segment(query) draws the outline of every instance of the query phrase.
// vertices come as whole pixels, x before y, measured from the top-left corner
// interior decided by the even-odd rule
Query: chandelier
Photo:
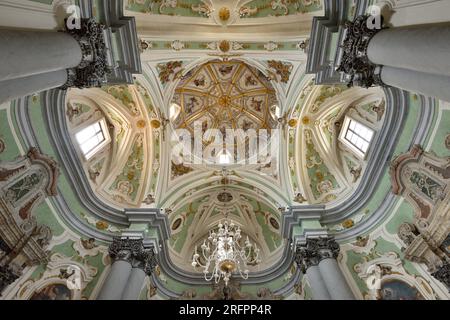
[[[241,229],[232,222],[225,221],[223,224],[219,223],[218,228],[214,231],[209,231],[209,237],[205,240],[201,246],[201,258],[196,245],[192,263],[192,267],[201,267],[206,281],[210,281],[214,278],[216,284],[223,278],[226,287],[227,286],[233,272],[238,272],[243,279],[248,279],[249,270],[247,265],[254,265],[260,263],[259,254],[260,250],[255,244],[250,242],[248,235],[242,246],[241,243]]]

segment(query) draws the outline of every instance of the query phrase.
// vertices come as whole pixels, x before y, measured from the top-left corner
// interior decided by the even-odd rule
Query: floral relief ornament
[[[176,51],[179,51],[185,48],[185,44],[182,41],[176,40],[171,43],[171,48]]]
[[[197,5],[192,5],[191,8],[192,11],[198,13],[198,14],[209,18],[211,15],[213,11],[212,7],[204,1],[201,1],[201,3]]]
[[[4,152],[4,151],[6,147],[4,140],[0,137],[0,153]]]
[[[268,71],[269,74],[271,79],[275,81],[284,83],[288,83],[293,68],[292,64],[274,60],[269,60],[268,63],[269,70]]]
[[[159,77],[162,84],[165,84],[176,79],[181,76],[183,62],[181,61],[170,61],[170,62],[158,64],[157,67],[159,73]]]

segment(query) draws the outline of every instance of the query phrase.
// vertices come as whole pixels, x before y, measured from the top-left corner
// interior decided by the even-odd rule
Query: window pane
[[[100,121],[87,127],[82,130],[75,135],[76,139],[77,140],[84,155],[86,155],[97,147],[106,140],[105,135],[102,128],[101,122]]]
[[[368,148],[369,144],[368,142],[364,142],[362,148],[360,149],[364,152],[366,152]]]
[[[345,134],[345,138],[348,142],[348,143],[352,145],[359,150],[364,153],[366,153],[369,147],[369,145],[374,135],[374,131],[363,124],[356,121],[352,119],[350,119],[349,125]]]
[[[353,133],[350,131],[348,131],[346,135],[346,139],[349,141],[351,141],[352,137],[353,137]]]
[[[78,133],[76,135],[77,140],[79,143],[83,143],[95,134],[95,132],[92,127],[93,126],[89,126]]]

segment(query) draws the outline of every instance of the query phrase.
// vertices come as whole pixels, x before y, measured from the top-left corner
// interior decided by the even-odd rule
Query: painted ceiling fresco
[[[379,129],[383,122],[384,106],[383,93],[374,91],[366,92],[355,89],[350,90],[343,86],[313,86],[311,82],[301,92],[296,106],[292,110],[291,121],[293,125],[289,129],[289,165],[291,176],[291,184],[299,203],[329,203],[344,198],[350,194],[358,184],[366,166],[366,161],[357,157],[345,147],[338,138],[345,115],[349,115],[359,119],[375,130]]]
[[[243,131],[276,128],[277,122],[270,112],[270,108],[278,104],[275,90],[265,76],[258,70],[242,62],[232,61],[228,62],[219,61],[208,63],[192,70],[178,84],[172,101],[181,107],[181,113],[173,122],[174,127],[188,129],[192,134],[194,130],[195,121],[202,123],[203,134],[207,129],[219,129],[224,136],[226,129],[242,129]]]
[[[358,158],[339,141],[341,126],[346,114],[361,121],[378,133],[386,122],[384,93],[377,89],[363,90],[341,86],[315,86],[312,77],[304,74],[307,46],[304,38],[223,40],[219,33],[215,39],[163,38],[140,34],[144,75],[137,76],[133,84],[85,90],[69,90],[65,104],[67,127],[71,136],[87,123],[105,118],[112,142],[88,160],[78,158],[92,192],[106,203],[116,208],[160,209],[167,216],[170,235],[167,241],[171,262],[186,273],[197,272],[190,264],[194,246],[202,243],[209,231],[227,217],[242,226],[242,232],[261,247],[262,263],[250,267],[257,272],[277,267],[284,250],[288,244],[281,234],[284,210],[290,206],[322,204],[328,207],[348,201],[363,180],[368,164],[366,159]],[[48,226],[53,235],[48,247],[49,263],[26,268],[26,276],[4,294],[7,298],[26,299],[96,299],[110,261],[107,244],[79,232],[86,230],[110,236],[119,235],[128,227],[97,215],[83,205],[79,190],[69,182],[73,180],[62,170],[58,185],[59,199],[49,199],[32,210],[38,223]],[[396,197],[382,218],[370,226],[371,230],[342,240],[338,262],[357,299],[448,299],[448,292],[437,284],[422,265],[405,259],[405,245],[397,234],[401,223],[413,223],[418,210],[401,197]],[[177,165],[169,161],[170,141],[167,137],[172,127],[192,129],[193,121],[201,119],[207,124],[205,128],[280,128],[280,162],[276,164],[221,168]],[[124,4],[126,11],[144,19],[171,19],[175,17],[209,24],[247,24],[295,19],[318,14],[324,8],[321,0],[266,0],[234,1],[226,11],[221,0],[127,0]],[[33,144],[46,154],[58,158],[45,115],[45,96],[37,94],[22,102],[12,102],[0,106],[0,162],[9,162],[25,154],[30,146],[28,131],[36,137]],[[312,299],[308,276],[295,279],[298,269],[293,264],[284,273],[263,284],[240,284],[236,297]],[[145,280],[140,299],[197,298],[213,298],[217,288],[181,282],[158,266],[154,278]],[[349,234],[377,213],[391,194],[391,183],[387,169],[361,209],[344,220],[322,225],[333,235]],[[435,110],[421,140],[426,151],[447,159],[450,155],[450,105],[436,101]],[[416,94],[407,94],[408,114],[394,152],[394,157],[408,151],[422,117],[422,100]],[[80,271],[81,290],[69,291],[65,285],[75,267]],[[372,290],[367,284],[375,268],[380,268],[382,279],[380,290]],[[169,123],[169,107],[172,102],[181,105],[181,113],[173,123]],[[272,105],[279,105],[282,111],[277,120],[270,115]],[[357,1],[351,1],[346,16],[353,18]],[[413,186],[423,180],[415,174],[410,182]],[[101,11],[100,1],[93,1],[94,11]],[[20,111],[24,109],[32,121],[26,122]],[[288,287],[281,295],[270,293]],[[74,228],[70,221],[76,221],[82,229]],[[146,230],[146,236],[154,236],[154,230]],[[50,5],[52,0],[34,0]]]
[[[264,262],[258,265],[253,266],[253,270],[262,271],[277,261],[281,253],[284,242],[281,237],[280,232],[281,225],[279,211],[271,204],[246,191],[240,191],[229,186],[221,186],[203,193],[188,201],[183,201],[178,204],[173,212],[169,213],[170,226],[172,235],[169,241],[172,259],[179,267],[195,273],[201,271],[193,268],[190,263],[193,250],[195,245],[200,245],[207,236],[211,227],[226,219],[230,219],[241,226],[243,234],[258,244]]]
[[[86,162],[80,154],[79,158],[83,161],[85,170],[93,188],[105,198],[121,206],[141,206],[149,194],[154,194],[158,177],[158,173],[160,152],[159,111],[153,107],[152,99],[147,91],[140,82],[136,81],[135,85],[106,87],[89,92],[72,91],[68,100],[66,112],[71,132],[78,132],[85,124],[102,119],[106,119],[112,143],[101,150],[91,159]]]
[[[221,20],[229,20],[231,14],[230,10],[235,10],[240,18],[251,18],[274,17],[317,12],[322,10],[322,0],[265,0],[235,1],[227,4],[228,6],[222,4],[216,0],[127,0],[125,8],[130,11],[149,14],[175,16],[208,18],[212,16],[215,10],[220,10],[219,13]]]

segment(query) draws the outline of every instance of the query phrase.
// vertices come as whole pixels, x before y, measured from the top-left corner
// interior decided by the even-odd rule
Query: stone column
[[[336,261],[340,249],[338,243],[331,237],[322,237],[318,238],[308,238],[305,244],[297,248],[296,255],[296,261],[301,267],[303,272],[306,272],[309,278],[312,291],[315,299],[332,300],[353,300],[354,296],[345,279]]]
[[[330,294],[332,300],[354,300],[355,298],[342,273],[336,260],[340,250],[339,244],[335,241],[333,237],[323,237],[316,239],[310,239],[315,242],[312,246],[317,248],[318,256],[319,254],[319,267],[320,273]]]
[[[387,66],[383,66],[380,70],[379,76],[381,81],[386,85],[395,87],[412,92],[422,94],[426,96],[432,96],[445,101],[450,101],[450,76],[445,76],[420,72]]]
[[[82,62],[83,56],[81,48],[76,39],[67,33],[61,32],[49,32],[27,31],[0,29],[0,41],[3,45],[0,48],[0,77],[0,81],[19,78],[44,73],[76,67]]]
[[[416,26],[384,29],[374,35],[368,44],[367,53],[368,59],[374,64],[399,68],[426,73],[446,76],[450,76],[450,25],[420,25]]]
[[[109,275],[108,275],[97,299],[100,300],[121,300],[124,290],[127,285],[132,269],[132,261],[135,255],[136,257],[143,249],[142,239],[135,239],[115,237],[112,244],[110,245],[109,250],[110,257],[114,260]]]
[[[38,74],[21,78],[3,81],[0,81],[0,103],[12,100],[19,97],[30,95],[34,93],[62,86],[67,83],[68,78],[68,74],[66,70],[52,71],[54,72],[44,73]]]
[[[137,300],[144,284],[145,276],[151,276],[157,264],[154,251],[150,249],[146,250],[141,254],[133,259],[132,267],[131,273],[126,286],[123,293],[122,300]]]
[[[132,268],[131,263],[128,258],[123,257],[127,260],[117,260],[113,262],[110,272],[98,296],[97,300],[121,300],[123,291],[127,284]]]
[[[157,264],[153,249],[144,249],[143,238],[129,238],[115,237],[109,248],[109,252],[110,256],[113,260],[111,270],[103,286],[97,299],[100,300],[137,300],[141,289],[146,275],[151,275]]]
[[[355,298],[342,273],[337,262],[335,258],[327,258],[320,261],[319,266],[320,272],[322,276],[333,300],[354,300]]]
[[[319,257],[316,250],[312,250],[308,246],[308,244],[296,248],[296,250],[294,259],[301,270],[308,277],[308,281],[311,287],[313,298],[315,300],[331,300],[331,297],[320,273],[318,265],[319,263]]]
[[[367,24],[368,16],[359,16],[352,22],[346,22],[345,37],[342,47],[343,52],[337,70],[344,74],[344,80],[351,86],[361,86],[367,88],[376,85],[397,87],[411,92],[415,92],[445,100],[450,101],[448,90],[450,79],[450,62],[448,58],[450,51],[450,25],[431,26],[428,25],[388,29],[370,29]]]
[[[83,88],[98,87],[106,82],[106,77],[110,70],[104,32],[104,27],[92,19],[81,19],[81,28],[59,32],[47,32],[4,30],[0,30],[0,62],[0,86],[4,89],[0,91],[0,103],[41,91],[59,87],[65,89],[72,87]]]

